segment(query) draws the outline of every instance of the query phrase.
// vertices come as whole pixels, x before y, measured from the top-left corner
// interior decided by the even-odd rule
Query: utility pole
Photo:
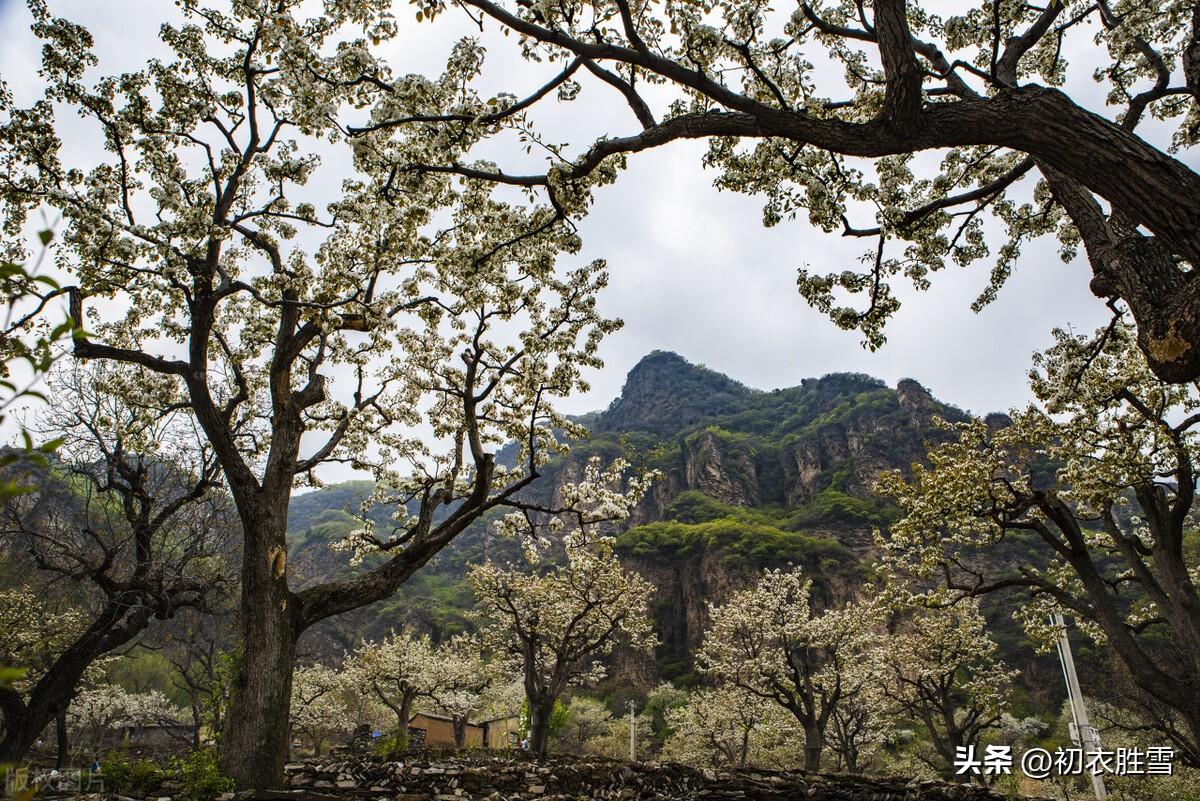
[[[629,758],[631,762],[636,761],[635,742],[635,704],[632,699],[627,702],[627,707],[629,711],[629,724],[630,728],[629,739]]]
[[[1089,755],[1101,749],[1098,731],[1090,725],[1078,679],[1064,619],[1061,613],[1056,612],[1053,616],[1052,620],[1057,632],[1056,644],[1066,683],[1072,712],[1073,721],[1070,727],[1071,738],[1073,742],[1081,746],[1084,756],[1084,764],[1086,768]],[[1108,797],[1102,773],[1090,772],[1096,801],[1104,801]]]

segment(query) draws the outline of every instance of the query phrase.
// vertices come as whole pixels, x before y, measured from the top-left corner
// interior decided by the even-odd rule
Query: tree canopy
[[[370,121],[346,122],[361,150],[399,175],[447,173],[539,193],[553,206],[553,220],[585,214],[596,187],[613,181],[630,155],[691,138],[709,142],[703,165],[715,169],[718,188],[763,197],[766,226],[801,216],[819,230],[870,240],[861,268],[799,273],[799,292],[841,327],[859,330],[872,349],[884,342],[884,325],[899,307],[898,281],[926,289],[935,272],[951,264],[988,263],[991,279],[974,306],[989,304],[1011,273],[1028,241],[1055,236],[1066,259],[1083,246],[1092,269],[1091,292],[1133,312],[1140,344],[1156,374],[1171,382],[1200,377],[1200,297],[1193,279],[1200,252],[1200,177],[1187,161],[1200,133],[1200,10],[1186,0],[1057,0],[1042,5],[990,0],[944,8],[928,0],[820,0],[777,9],[759,0],[672,0],[662,3],[598,0],[545,3],[522,0],[420,0],[418,21],[456,10],[503,30],[540,78],[519,80],[540,89],[493,93],[478,88],[485,56],[478,40],[461,41],[450,60],[464,80],[453,94],[418,90],[411,76],[399,80],[377,54],[356,64],[356,79],[372,106]],[[603,119],[594,141],[562,143],[540,135],[539,112],[550,104],[592,97],[591,89],[619,92],[630,112],[628,120]],[[508,163],[481,157],[482,145],[514,135],[549,163],[531,168],[510,146]],[[438,160],[416,157],[406,144],[415,132],[455,145]],[[1064,89],[1094,71],[1104,102]]]
[[[883,480],[883,490],[895,497],[904,515],[881,540],[888,574],[909,577],[908,590],[945,603],[1001,591],[1023,591],[1029,599],[1019,611],[1029,633],[1048,647],[1057,633],[1049,619],[1055,611],[1073,617],[1096,642],[1104,642],[1138,688],[1132,695],[1148,725],[1168,739],[1190,765],[1200,759],[1200,624],[1196,553],[1195,471],[1200,404],[1195,385],[1166,384],[1153,375],[1125,326],[1104,333],[1099,351],[1083,336],[1058,332],[1056,345],[1040,356],[1031,375],[1037,402],[1013,412],[1011,424],[993,429],[979,420],[958,425],[958,440],[931,448],[928,466],[915,465],[910,479],[893,473]]]

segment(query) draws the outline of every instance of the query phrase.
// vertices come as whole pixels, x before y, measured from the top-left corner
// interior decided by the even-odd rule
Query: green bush
[[[407,732],[397,731],[378,738],[372,747],[372,753],[384,759],[394,759],[406,751],[408,743]]]
[[[179,797],[188,801],[213,801],[219,794],[235,791],[234,781],[222,774],[218,765],[216,750],[211,748],[194,750],[186,756],[176,760],[175,767],[178,772],[180,788]]]
[[[156,790],[167,777],[167,773],[152,760],[148,759],[131,760],[123,752],[110,752],[101,762],[101,773],[103,777],[106,791],[127,795],[144,796]]]

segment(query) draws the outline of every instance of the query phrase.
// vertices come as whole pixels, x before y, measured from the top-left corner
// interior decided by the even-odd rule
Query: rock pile
[[[515,757],[479,755],[441,759],[424,757],[403,762],[313,761],[287,765],[287,790],[252,796],[263,801],[320,801],[324,799],[353,798],[404,801],[570,801],[585,799],[624,801],[697,801],[811,799],[815,801],[999,801],[1004,797],[982,787],[841,775],[824,775],[746,770],[726,773],[700,771],[674,764],[642,763],[629,764],[604,760],[557,757],[540,764]]]

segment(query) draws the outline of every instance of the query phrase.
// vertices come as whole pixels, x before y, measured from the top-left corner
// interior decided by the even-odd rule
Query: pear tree
[[[636,651],[650,649],[655,642],[648,610],[654,586],[619,562],[612,537],[605,534],[603,526],[624,519],[640,500],[653,475],[622,480],[627,465],[619,458],[602,471],[597,460],[588,462],[583,480],[562,488],[562,508],[532,508],[513,513],[498,523],[502,532],[522,535],[531,559],[551,543],[550,534],[560,534],[564,552],[560,562],[549,566],[484,563],[472,567],[470,574],[480,616],[484,619],[483,644],[503,664],[510,665],[522,676],[530,722],[530,749],[539,759],[546,756],[553,708],[567,688],[603,678],[607,671],[601,661],[619,644]]]
[[[1008,669],[997,657],[998,645],[988,636],[986,624],[975,599],[966,599],[950,607],[921,610],[903,622],[899,630],[888,638],[886,647],[888,700],[894,715],[919,722],[929,736],[936,756],[931,759],[918,753],[918,757],[946,775],[952,775],[956,751],[962,747],[978,747],[984,734],[1000,728],[1012,691],[1016,671]]]
[[[684,705],[668,710],[664,716],[670,732],[661,758],[697,767],[735,769],[754,766],[786,769],[803,759],[803,734],[795,718],[778,704],[732,685],[694,690]]]
[[[0,94],[0,193],[9,230],[40,208],[62,217],[55,262],[76,284],[69,290],[71,318],[87,322],[74,341],[73,356],[121,365],[133,397],[150,384],[170,392],[169,406],[191,415],[208,442],[235,505],[242,533],[239,657],[220,743],[222,769],[242,787],[276,787],[282,780],[293,662],[300,634],[320,621],[385,598],[483,513],[514,500],[566,437],[583,433],[554,410],[553,401],[584,389],[582,370],[598,367],[597,346],[619,324],[600,315],[594,299],[607,280],[601,263],[565,266],[558,257],[578,250],[579,237],[547,207],[501,200],[486,182],[460,182],[455,175],[383,170],[369,147],[348,144],[337,118],[366,103],[360,72],[372,43],[393,40],[399,28],[387,2],[235,2],[221,10],[186,0],[159,34],[168,54],[131,73],[99,75],[90,33],[33,1],[34,33],[44,40],[41,98],[25,108]],[[366,525],[345,544],[356,555],[373,552],[372,567],[300,590],[289,578],[286,537],[289,500],[297,486],[318,485],[328,464],[371,472],[397,517],[384,531]],[[435,78],[382,76],[406,84],[396,102],[419,98],[451,106],[473,68],[472,49],[464,44]],[[63,117],[80,117],[105,152],[76,163],[62,145]],[[454,137],[410,136],[411,161],[439,160]],[[516,466],[497,466],[494,453],[506,441],[522,445]],[[318,184],[317,175],[334,175],[332,194]]]
[[[226,562],[233,556],[238,524],[226,496],[222,496],[216,461],[189,416],[165,407],[149,385],[135,402],[126,393],[120,372],[106,366],[58,365],[46,382],[58,399],[29,424],[33,431],[59,438],[58,455],[52,465],[24,465],[21,480],[33,490],[8,499],[0,509],[0,544],[17,566],[26,569],[26,591],[60,595],[77,603],[77,611],[56,613],[31,629],[35,633],[52,623],[57,629],[38,643],[36,659],[25,663],[21,650],[0,656],[6,663],[36,667],[17,687],[0,688],[0,760],[21,761],[47,724],[67,711],[88,669],[106,655],[134,643],[148,631],[184,610],[207,612],[232,584]],[[70,590],[56,589],[69,582]]]
[[[74,733],[80,747],[97,754],[107,738],[112,738],[116,729],[132,729],[136,732],[150,724],[174,723],[184,719],[185,712],[173,704],[160,691],[130,692],[118,685],[109,683],[95,683],[80,691],[67,713],[67,729]]]
[[[370,641],[364,642],[345,659],[344,668],[347,678],[360,692],[374,697],[396,716],[396,733],[405,736],[415,703],[420,698],[430,699],[440,666],[428,635],[419,635],[405,627],[377,643]]]
[[[947,266],[980,264],[991,274],[973,308],[991,303],[1034,239],[1055,239],[1065,260],[1083,247],[1091,270],[1090,291],[1111,305],[1124,304],[1136,320],[1138,342],[1156,376],[1174,382],[1200,378],[1200,285],[1192,280],[1200,260],[1200,179],[1193,156],[1200,137],[1200,12],[1190,0],[1058,0],[1042,3],[965,2],[948,5],[927,0],[811,0],[776,7],[754,0],[635,2],[628,0],[574,0],[552,4],[514,0],[419,0],[417,19],[464,14],[482,28],[499,29],[529,66],[497,93],[491,73],[476,65],[466,96],[440,106],[435,96],[409,103],[404,82],[388,78],[382,55],[362,61],[359,76],[373,104],[371,119],[347,124],[399,172],[447,172],[541,194],[563,218],[586,214],[594,186],[629,168],[628,157],[692,139],[708,143],[700,166],[713,168],[716,188],[762,198],[766,227],[800,218],[821,232],[864,240],[862,266],[795,264],[801,296],[841,327],[859,331],[872,349],[884,343],[886,323],[900,307],[901,288],[926,289]],[[389,143],[415,130],[458,139],[460,151],[450,159],[419,161]],[[596,98],[617,100],[617,112],[594,114],[589,132],[565,144],[554,126],[567,103],[596,105]],[[505,143],[514,137],[536,151],[535,161]]]
[[[880,541],[889,574],[907,580],[907,592],[930,603],[944,604],[997,592],[1018,592],[1027,600],[1017,612],[1029,633],[1043,648],[1052,648],[1057,632],[1051,617],[1058,612],[1072,619],[1084,634],[1110,651],[1128,676],[1141,720],[1169,743],[1185,763],[1200,765],[1200,605],[1195,504],[1200,393],[1195,384],[1170,384],[1157,377],[1138,346],[1133,328],[1119,322],[1093,337],[1058,330],[1055,345],[1036,357],[1030,380],[1035,402],[1011,413],[1011,425],[991,426],[976,420],[956,425],[957,438],[930,449],[927,465],[914,465],[911,476],[885,475],[880,488],[898,504],[903,516]]]
[[[484,660],[482,643],[478,637],[470,634],[459,634],[451,637],[437,647],[434,654],[435,666],[431,677],[432,687],[432,697],[438,709],[451,718],[455,745],[460,750],[466,747],[466,727],[471,717],[480,711],[486,700],[485,694],[497,679],[496,671]]]
[[[870,651],[874,631],[880,621],[876,603],[866,602],[817,612],[811,607],[811,581],[800,568],[765,570],[754,586],[732,593],[722,604],[709,604],[710,621],[697,660],[705,675],[780,706],[795,718],[804,736],[804,769],[818,771],[828,742],[827,730],[836,711],[869,692],[875,678],[865,655]]]
[[[348,681],[346,673],[320,664],[296,668],[292,682],[291,729],[307,738],[311,744],[315,756],[320,756],[326,740],[341,735],[349,734],[358,722],[353,717],[344,695],[353,691],[353,683]]]

